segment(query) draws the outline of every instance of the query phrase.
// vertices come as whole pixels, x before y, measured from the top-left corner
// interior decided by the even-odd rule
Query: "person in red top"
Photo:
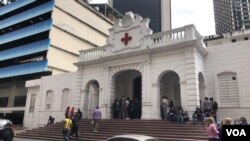
[[[218,141],[219,139],[219,135],[218,137],[219,131],[217,130],[217,126],[216,125],[213,117],[208,117],[206,125],[206,127],[208,135],[208,140],[211,141]]]

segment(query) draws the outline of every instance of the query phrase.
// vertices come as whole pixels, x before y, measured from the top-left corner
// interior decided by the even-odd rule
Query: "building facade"
[[[220,117],[232,117],[233,119],[237,119],[242,116],[246,116],[249,120],[250,115],[249,92],[250,90],[248,86],[247,86],[250,81],[250,77],[248,75],[250,69],[249,55],[250,51],[249,47],[250,31],[248,30],[243,32],[241,31],[230,34],[225,34],[223,38],[219,38],[215,40],[211,40],[207,42],[207,49],[209,53],[205,63],[206,68],[205,72],[206,88],[206,95],[214,96],[217,100],[220,108],[218,113]]]
[[[118,0],[108,0],[109,4],[111,5],[118,11],[122,14],[124,14],[129,11],[131,11],[140,15],[143,17],[148,17],[151,21],[149,26],[153,31],[154,32],[159,32],[169,30],[171,29],[171,0],[153,0],[155,1],[149,0],[128,0],[124,1]]]
[[[216,34],[221,35],[224,33],[232,32],[241,30],[248,29],[250,28],[250,1],[248,0],[215,0],[213,1],[214,5],[215,24],[216,26]]]
[[[149,27],[149,19],[144,19],[138,15],[128,11],[125,16],[110,29],[110,35],[105,46],[80,52],[79,62],[74,64],[79,68],[76,73],[54,77],[53,76],[27,82],[28,92],[24,126],[32,128],[45,124],[49,115],[55,116],[58,121],[64,119],[65,103],[76,108],[80,108],[83,112],[83,118],[92,118],[92,113],[95,106],[99,105],[103,113],[103,118],[108,119],[113,118],[112,110],[112,106],[115,99],[119,99],[123,96],[140,101],[141,112],[140,117],[143,119],[160,119],[160,106],[162,97],[167,96],[174,102],[176,106],[181,106],[191,113],[199,103],[200,97],[205,97],[204,82],[204,59],[207,53],[203,43],[202,38],[193,25],[186,26],[168,31],[152,34],[152,30]],[[46,109],[47,105],[51,105],[52,109]],[[34,111],[29,112],[30,107],[34,107]],[[71,97],[65,102],[64,97]],[[68,90],[67,95],[63,90]],[[69,79],[68,75],[72,75]],[[60,105],[64,105],[63,109]],[[30,124],[32,120],[34,124]],[[33,98],[36,94],[36,99]]]
[[[10,118],[16,124],[21,124],[22,118],[24,114],[27,90],[25,87],[25,81],[39,78],[42,76],[59,74],[76,71],[77,67],[72,64],[78,61],[79,55],[79,50],[94,48],[104,45],[108,36],[108,29],[112,27],[113,23],[106,17],[102,15],[86,3],[80,0],[74,0],[65,2],[58,0],[27,0],[29,1],[19,0],[8,5],[0,7],[0,61],[0,117]]]
[[[209,41],[206,48],[201,36],[193,25],[189,25],[168,31],[156,33],[152,34],[152,30],[149,29],[149,19],[143,19],[138,15],[128,12],[124,16],[110,31],[110,35],[107,41],[107,44],[99,48],[80,51],[80,55],[79,62],[75,63],[78,68],[77,72],[62,75],[42,77],[41,79],[26,82],[28,93],[24,124],[25,127],[34,128],[46,124],[49,115],[55,116],[57,121],[61,121],[64,117],[66,105],[83,110],[83,118],[91,119],[93,110],[98,105],[102,111],[104,119],[112,119],[113,115],[112,106],[115,99],[119,99],[123,96],[139,100],[141,109],[140,115],[141,119],[161,119],[160,106],[162,102],[162,97],[166,96],[173,101],[176,107],[181,106],[188,112],[190,117],[196,108],[205,97],[212,97],[219,103],[218,118],[230,117],[234,119],[238,118],[242,116],[250,118],[250,99],[249,95],[250,89],[248,86],[250,79],[248,75],[250,71],[249,53],[250,53],[249,43],[250,33],[244,33],[229,35],[227,37]],[[47,110],[48,105],[53,108]]]

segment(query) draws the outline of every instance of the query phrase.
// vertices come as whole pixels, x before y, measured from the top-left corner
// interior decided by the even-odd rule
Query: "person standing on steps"
[[[75,111],[73,116],[71,116],[72,120],[72,125],[71,132],[70,136],[73,136],[75,133],[76,137],[77,141],[79,138],[79,121],[78,117],[79,119],[78,114],[80,114],[76,112]]]
[[[206,123],[206,127],[208,135],[208,140],[211,141],[219,141],[219,132],[216,125],[213,117],[208,117]]]
[[[70,135],[70,131],[72,126],[72,122],[68,115],[64,115],[66,116],[64,120],[63,121],[64,125],[63,123],[63,130],[62,130],[64,141],[69,141]]]
[[[99,121],[101,120],[102,114],[100,108],[99,110],[99,106],[97,106],[93,113],[93,120],[94,132],[98,132]]]
[[[70,107],[68,106],[65,111],[65,119],[67,115],[68,117],[70,113]]]
[[[167,120],[168,118],[169,104],[169,102],[168,97],[164,96],[163,95],[162,103],[163,117],[163,119]]]

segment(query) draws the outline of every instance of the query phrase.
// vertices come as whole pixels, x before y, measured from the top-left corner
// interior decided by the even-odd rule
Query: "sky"
[[[208,35],[214,35],[215,33],[214,13],[213,10],[213,0],[172,0],[172,28],[174,28],[189,24],[194,24],[201,35],[205,36]]]
[[[214,35],[215,33],[214,13],[213,12],[213,0],[172,0],[172,28],[175,28],[183,26],[190,24],[194,24],[199,33],[204,36],[210,35]],[[100,3],[107,2],[107,0],[91,0],[89,1],[96,3],[94,2]]]

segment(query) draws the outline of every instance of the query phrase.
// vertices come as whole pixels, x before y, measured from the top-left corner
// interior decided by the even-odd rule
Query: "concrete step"
[[[80,140],[88,141],[97,141],[104,140],[115,135],[126,134],[139,134],[153,136],[158,138],[163,141],[203,141],[207,140],[207,136],[205,126],[200,124],[194,125],[189,123],[183,124],[179,124],[171,122],[160,120],[101,120],[98,133],[94,133],[91,123],[91,120],[82,120],[79,122],[80,130]],[[44,127],[39,127],[41,128],[26,131],[21,133],[16,136],[22,138],[44,139],[45,140],[57,141],[62,140],[62,131],[63,123],[55,123],[57,124],[48,125]]]

